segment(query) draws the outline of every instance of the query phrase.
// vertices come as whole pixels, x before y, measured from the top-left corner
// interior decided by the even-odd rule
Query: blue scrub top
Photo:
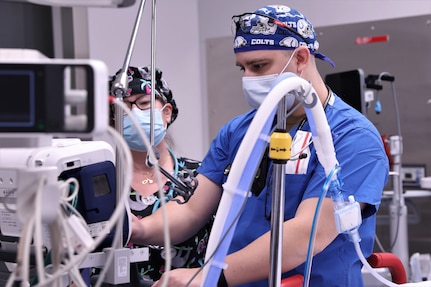
[[[361,248],[366,258],[373,252],[375,229],[375,215],[379,206],[383,189],[387,181],[389,172],[389,165],[380,134],[374,126],[366,117],[344,102],[332,92],[332,96],[325,107],[325,112],[332,134],[337,159],[341,167],[340,176],[343,183],[342,189],[345,195],[354,195],[356,201],[369,204],[367,208],[362,212],[363,221],[359,231],[361,238]],[[354,287],[363,285],[361,270],[362,265],[353,245],[346,234],[339,234],[334,241],[320,253],[314,256],[310,281],[310,286]],[[285,184],[285,195],[284,220],[293,218],[301,201],[308,198],[320,196],[326,177],[323,167],[319,163],[313,144],[301,152],[308,155],[294,161],[288,162],[286,167]],[[221,186],[228,178],[224,173],[225,168],[232,163],[243,138],[257,110],[252,110],[233,119],[221,128],[213,142],[198,171]],[[270,221],[272,185],[272,172],[270,167],[267,178],[267,183],[259,194],[253,194],[247,201],[246,206],[240,218],[231,243],[229,254],[239,250],[270,230]],[[292,148],[304,145],[304,135],[311,135],[309,122],[305,120],[289,132],[294,139]],[[283,274],[283,278],[298,274],[304,274],[304,263],[296,268]],[[268,286],[267,279],[252,283],[243,285],[248,287],[255,286]]]

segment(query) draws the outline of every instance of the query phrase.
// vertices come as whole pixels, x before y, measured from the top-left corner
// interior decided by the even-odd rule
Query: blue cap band
[[[312,55],[319,59],[324,60],[335,66],[332,60],[322,54],[317,52],[319,45],[316,34],[311,23],[302,13],[289,7],[281,5],[269,5],[252,12],[234,16],[232,17],[235,36],[234,41],[234,53],[256,50],[293,50],[301,46],[307,47]]]

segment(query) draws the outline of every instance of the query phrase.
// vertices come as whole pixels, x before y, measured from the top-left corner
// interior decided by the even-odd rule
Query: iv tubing
[[[357,229],[355,229],[349,233],[349,236],[355,247],[356,252],[358,255],[361,261],[366,268],[371,274],[374,277],[387,286],[393,287],[398,286],[402,286],[394,283],[381,276],[374,268],[372,268],[364,256],[361,249],[359,244],[360,240],[359,233]]]
[[[335,173],[339,172],[340,168],[338,167],[334,167],[333,171],[328,175],[326,180],[322,188],[322,191],[319,197],[315,212],[313,219],[308,248],[307,253],[307,257],[305,262],[304,275],[303,286],[308,287],[310,279],[311,273],[311,269],[313,257],[313,253],[316,233],[318,223],[318,219],[320,215],[321,207],[324,198],[325,198],[330,186],[331,179]]]

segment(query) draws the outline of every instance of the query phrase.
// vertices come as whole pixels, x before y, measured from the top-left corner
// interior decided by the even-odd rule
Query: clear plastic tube
[[[360,240],[359,233],[357,229],[355,229],[349,233],[349,236],[355,247],[356,253],[357,251],[358,256],[365,267],[370,273],[371,275],[381,282],[387,286],[391,287],[400,286],[399,284],[396,284],[388,280],[379,274],[376,270],[376,269],[371,266],[368,262],[363,254],[359,244]]]

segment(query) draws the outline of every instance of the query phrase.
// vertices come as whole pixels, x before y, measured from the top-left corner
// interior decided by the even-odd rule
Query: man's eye
[[[255,64],[254,66],[253,64],[253,69],[256,70],[258,70],[264,67],[266,65],[264,64]]]

